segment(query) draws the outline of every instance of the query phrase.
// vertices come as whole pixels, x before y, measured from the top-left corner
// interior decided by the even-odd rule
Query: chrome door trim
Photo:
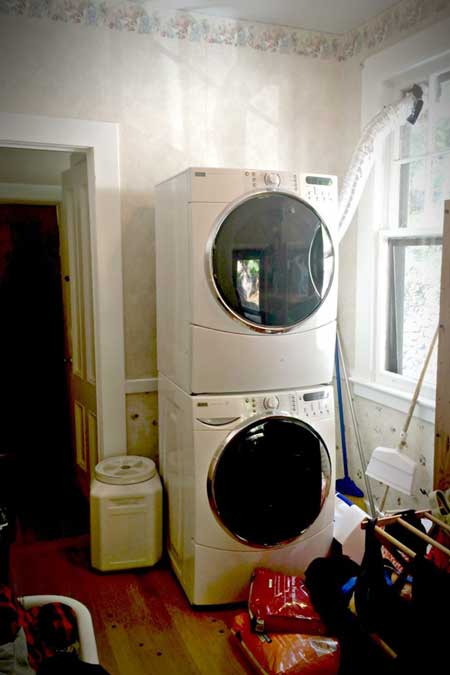
[[[207,241],[205,253],[205,271],[208,284],[215,300],[228,315],[256,332],[267,334],[276,334],[285,333],[294,329],[312,316],[323,304],[332,286],[334,279],[336,254],[331,232],[318,212],[310,203],[303,199],[295,192],[273,188],[264,188],[264,189],[248,192],[229,203],[216,219]],[[227,217],[238,207],[256,197],[274,193],[292,198],[300,202],[314,213],[326,231],[331,243],[333,254],[333,268],[328,289],[317,307],[300,321],[288,326],[263,326],[242,317],[228,305],[222,296],[218,288],[214,277],[213,258],[213,248],[218,233]]]
[[[278,411],[276,412],[267,412],[247,419],[238,425],[231,431],[227,435],[221,443],[214,454],[209,467],[207,479],[207,492],[209,504],[216,520],[223,530],[235,540],[248,546],[254,549],[276,549],[281,548],[299,539],[314,523],[312,523],[298,534],[293,537],[273,545],[256,544],[249,541],[228,529],[222,520],[218,511],[214,494],[214,479],[218,463],[222,454],[226,449],[229,443],[243,430],[248,427],[252,426],[256,423],[275,419],[288,420],[310,431],[320,442],[326,454],[328,460],[329,470],[329,479],[322,483],[319,516],[330,491],[333,466],[328,448],[323,439],[316,429],[306,422],[298,417],[294,417],[289,413]]]

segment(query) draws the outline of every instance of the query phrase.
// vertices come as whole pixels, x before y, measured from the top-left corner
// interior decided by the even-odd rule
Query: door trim
[[[124,346],[122,252],[121,235],[119,149],[119,125],[114,123],[35,116],[0,112],[0,147],[8,147],[79,152],[85,152],[87,157],[89,192],[89,205],[91,217],[91,244],[97,384],[98,459],[126,453],[125,371]]]

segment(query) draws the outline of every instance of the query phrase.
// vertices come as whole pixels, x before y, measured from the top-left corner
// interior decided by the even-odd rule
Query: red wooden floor
[[[150,570],[104,574],[91,570],[89,562],[89,538],[84,536],[65,540],[12,546],[11,555],[12,584],[19,595],[46,593],[68,595],[81,601],[90,609],[94,623],[101,664],[113,675],[214,675],[240,675],[253,673],[230,637],[228,625],[235,610],[192,610],[178,583],[165,562]]]

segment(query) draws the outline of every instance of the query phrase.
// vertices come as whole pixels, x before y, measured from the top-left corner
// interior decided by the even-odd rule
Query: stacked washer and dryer
[[[330,384],[333,375],[337,301],[337,251],[336,238],[337,182],[334,176],[204,168],[191,168],[157,186],[156,231],[160,468],[166,492],[168,550],[172,566],[192,605],[231,603],[245,598],[252,569],[261,565],[289,573],[299,573],[316,557],[326,554],[333,536],[335,461],[334,393]]]

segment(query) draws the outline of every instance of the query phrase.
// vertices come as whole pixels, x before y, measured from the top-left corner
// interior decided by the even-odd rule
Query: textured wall
[[[390,490],[385,509],[426,507],[428,503],[426,493],[432,488],[434,447],[434,425],[420,420],[414,419],[411,423],[408,435],[408,448],[404,453],[419,462],[412,495],[406,496],[394,490]],[[367,464],[374,449],[379,446],[394,448],[398,446],[400,432],[405,420],[405,414],[359,397],[355,397],[355,408],[360,430],[365,459]],[[348,407],[345,406],[346,437],[348,446],[349,472],[355,483],[365,492],[366,491],[352,423]],[[379,504],[384,492],[384,485],[376,481],[371,481],[375,502]],[[338,477],[343,476],[341,457],[341,443],[338,439]]]
[[[125,308],[126,372],[129,379],[156,376],[156,346],[154,244],[154,185],[190,165],[231,166],[341,173],[346,164],[341,139],[347,134],[347,96],[341,96],[342,88],[348,88],[340,63],[292,55],[274,54],[226,45],[190,42],[128,32],[85,27],[74,24],[3,16],[0,25],[0,107],[3,111],[85,119],[114,121],[120,123],[120,152]],[[156,403],[154,394],[127,396],[129,451],[153,455],[156,447]]]
[[[286,38],[281,29],[257,29],[257,40],[252,27],[228,24],[225,33],[215,24],[197,39],[188,20],[157,24],[157,29],[130,14],[116,14],[114,21],[100,14],[91,16],[84,5],[75,3],[32,3],[0,0],[0,11],[6,12],[0,20],[0,107],[1,111],[111,121],[120,123],[121,175],[126,349],[126,372],[129,379],[150,377],[156,374],[154,239],[154,184],[190,165],[233,166],[336,173],[342,177],[360,132],[360,61],[368,51],[379,49],[448,11],[449,2],[409,0],[400,4],[395,16],[387,15],[336,44],[329,36],[304,35]],[[128,451],[155,456],[157,445],[157,407],[155,394],[135,394],[127,397]],[[341,249],[340,321],[349,354],[353,360],[356,228],[351,229]],[[363,424],[368,449],[376,431],[369,417]],[[396,413],[385,410],[379,437],[394,424],[391,419]],[[221,35],[229,44],[219,44]]]

